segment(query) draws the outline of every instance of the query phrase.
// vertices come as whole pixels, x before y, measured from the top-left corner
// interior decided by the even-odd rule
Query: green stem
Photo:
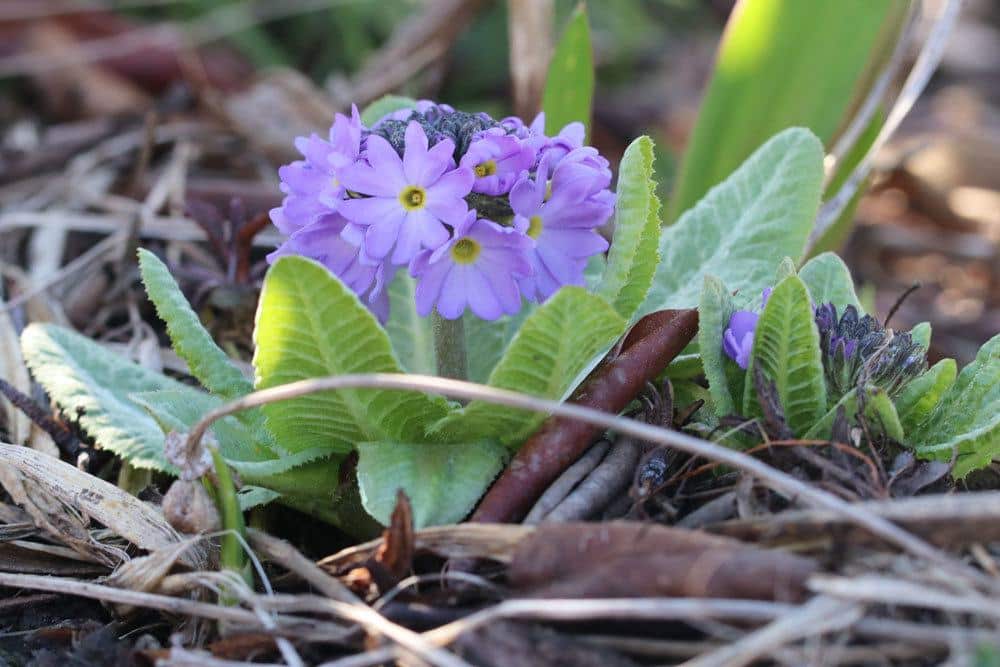
[[[210,447],[217,480],[216,499],[224,531],[229,531],[221,537],[220,568],[231,570],[240,574],[252,589],[253,585],[252,573],[240,538],[246,539],[246,532],[244,518],[237,498],[235,486],[228,466],[216,447]]]
[[[451,320],[441,317],[435,310],[432,316],[432,325],[437,372],[438,376],[453,379],[464,380],[468,379],[468,368],[466,350],[466,344],[463,320],[461,317]]]

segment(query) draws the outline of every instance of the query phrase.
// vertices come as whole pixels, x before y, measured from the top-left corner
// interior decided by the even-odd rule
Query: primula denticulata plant
[[[862,310],[846,266],[829,252],[801,263],[820,201],[823,178],[823,146],[808,130],[792,128],[775,135],[673,225],[661,229],[650,138],[640,137],[626,149],[613,193],[608,162],[585,143],[584,127],[577,122],[547,136],[542,117],[530,123],[393,98],[335,120],[327,140],[314,135],[297,141],[303,159],[280,169],[285,200],[271,218],[287,238],[271,256],[256,316],[253,382],[214,343],[159,258],[140,250],[142,278],[177,350],[202,390],[131,363],[77,333],[51,325],[30,325],[21,340],[28,364],[55,401],[101,444],[137,466],[177,473],[163,452],[165,433],[186,433],[205,412],[252,391],[309,378],[351,373],[439,373],[550,399],[564,399],[637,318],[656,309],[698,306],[701,327],[696,341],[667,371],[678,395],[706,399],[693,428],[731,446],[746,446],[766,436],[824,439],[863,423],[867,433],[911,447],[921,456],[956,460],[957,476],[987,464],[1000,452],[1000,336],[991,340],[959,375],[952,359],[927,367],[928,325],[896,333]],[[463,405],[435,396],[377,389],[315,393],[221,419],[211,429],[220,454],[240,476],[243,507],[279,500],[361,534],[387,521],[400,487],[408,494],[417,526],[460,521],[544,416],[476,401]],[[732,429],[719,424],[734,415],[755,426]],[[609,243],[600,230],[609,221],[613,230]]]

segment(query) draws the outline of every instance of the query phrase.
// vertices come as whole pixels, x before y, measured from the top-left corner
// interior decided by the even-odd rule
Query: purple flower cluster
[[[304,158],[279,169],[284,202],[270,213],[273,222],[288,238],[268,259],[291,254],[309,257],[321,262],[355,292],[384,322],[388,316],[387,284],[402,266],[416,279],[416,311],[423,316],[435,310],[445,319],[459,318],[467,308],[482,319],[491,320],[520,311],[523,300],[542,302],[564,285],[583,285],[588,258],[607,249],[608,243],[596,229],[610,218],[615,204],[608,161],[584,144],[584,127],[573,122],[552,138],[545,135],[543,114],[529,126],[514,116],[497,122],[485,113],[471,114],[423,100],[412,109],[396,111],[365,128],[355,108],[350,117],[338,114],[327,139],[301,136],[295,143]]]

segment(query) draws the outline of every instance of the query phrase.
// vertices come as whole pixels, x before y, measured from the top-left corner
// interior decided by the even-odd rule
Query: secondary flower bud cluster
[[[826,303],[814,307],[814,320],[818,330],[826,383],[831,399],[836,400],[857,386],[872,385],[882,388],[891,395],[895,395],[910,381],[927,370],[926,350],[907,333],[897,333],[885,327],[870,315],[861,315],[853,305],[846,306],[840,314],[834,304]],[[760,315],[756,311],[738,310],[733,313],[723,335],[723,352],[743,369],[747,368],[753,347],[754,337]],[[765,307],[772,289],[768,288],[763,291],[761,308]]]
[[[498,122],[485,113],[467,113],[422,100],[415,108],[396,111],[365,128],[355,107],[350,117],[338,114],[326,140],[316,135],[298,138],[295,145],[305,158],[282,167],[279,172],[285,197],[281,206],[271,211],[272,221],[288,238],[268,259],[291,254],[317,259],[351,288],[384,321],[388,316],[387,286],[398,269],[406,269],[416,280],[416,310],[421,316],[436,311],[445,319],[459,318],[467,308],[480,318],[491,320],[520,311],[523,299],[542,302],[564,285],[584,285],[584,269],[590,256],[606,251],[608,244],[596,229],[610,218],[615,204],[608,161],[584,144],[584,127],[572,122],[555,137],[545,136],[543,114],[529,126],[514,116]]]

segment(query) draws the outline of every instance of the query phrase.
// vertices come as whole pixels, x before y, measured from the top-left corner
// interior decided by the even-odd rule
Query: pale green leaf
[[[451,444],[418,444],[387,442],[359,443],[358,481],[364,509],[381,523],[387,525],[396,503],[398,490],[403,490],[411,502],[415,528],[459,522],[467,516],[503,466],[507,452],[503,447],[491,442],[478,442]]]
[[[168,269],[154,254],[141,248],[138,253],[141,273],[148,296],[155,306],[158,314],[165,323],[175,351],[188,365],[192,374],[209,392],[230,399],[252,392],[252,384],[214,341],[190,306]]]
[[[430,317],[421,317],[416,313],[415,298],[415,280],[405,271],[398,271],[388,288],[390,315],[385,327],[393,348],[403,367],[408,373],[435,375],[435,358],[432,327]]]
[[[106,349],[90,339],[66,328],[47,324],[31,324],[23,332],[21,341],[24,357],[34,377],[45,389],[51,398],[69,418],[78,420],[83,429],[103,448],[116,453],[135,467],[176,472],[163,455],[163,434],[157,423],[139,406],[128,397],[133,393],[164,390],[195,391],[159,373],[150,370]]]
[[[896,408],[906,433],[911,433],[930,416],[934,408],[943,395],[954,383],[957,373],[957,366],[954,359],[942,359],[928,370],[908,383],[895,399]]]
[[[816,306],[827,303],[833,303],[841,314],[846,306],[853,305],[862,315],[864,313],[855,291],[852,277],[848,268],[838,256],[829,252],[825,252],[809,260],[799,271],[799,276],[807,286],[813,302]]]
[[[586,7],[581,3],[573,12],[551,59],[543,95],[543,106],[546,134],[553,137],[566,125],[572,122],[582,122],[589,130],[592,100],[595,84],[593,58]]]
[[[734,414],[738,409],[730,383],[731,372],[727,370],[727,366],[736,364],[723,353],[723,335],[732,315],[737,309],[730,293],[724,283],[713,276],[706,274],[699,306],[699,329],[697,338],[702,364],[712,398],[719,415]]]
[[[315,448],[299,451],[292,454],[283,454],[272,451],[268,442],[234,417],[227,417],[215,422],[210,429],[218,443],[220,453],[227,462],[249,481],[260,481],[330,455],[329,449]],[[187,432],[208,412],[222,404],[221,400],[216,397],[192,388],[183,389],[130,393],[130,399],[143,408],[155,419],[165,433],[172,431]]]
[[[402,109],[413,108],[417,102],[411,98],[394,95],[385,95],[368,105],[360,114],[362,122],[365,126],[370,127],[384,116]]]
[[[658,244],[660,229],[659,211],[660,203],[656,193],[657,184],[653,178],[654,144],[649,137],[643,136],[632,142],[626,150],[619,167],[614,234],[608,255],[607,266],[597,293],[614,306],[623,317],[630,320],[648,293],[658,262]]]
[[[310,378],[356,373],[397,373],[402,372],[387,335],[372,314],[343,283],[318,263],[301,257],[281,257],[270,269],[265,279],[256,320],[254,364],[260,389]],[[367,389],[347,389],[336,392],[318,393],[268,405],[264,409],[268,424],[279,445],[289,451],[301,451],[316,447],[346,452],[359,442],[387,440],[416,441],[423,439],[426,425],[445,416],[449,407],[444,399],[410,392]]]
[[[929,349],[932,333],[932,328],[929,322],[921,322],[914,326],[910,331],[911,339],[916,343],[922,346],[925,350]]]
[[[698,302],[704,274],[715,275],[731,288],[739,291],[740,301],[755,300],[763,288],[771,284],[778,262],[785,257],[800,258],[818,206],[823,176],[823,150],[818,140],[807,129],[791,128],[777,135],[760,148],[724,182],[713,189],[674,225],[663,230],[660,239],[660,260],[653,285],[640,312],[646,313],[665,308],[693,307]]]
[[[927,420],[918,426],[907,440],[921,456],[948,460],[957,451],[958,457],[953,473],[959,478],[973,470],[987,465],[1000,454],[1000,334],[982,346],[974,361],[963,369],[955,382],[942,397]]]
[[[555,400],[562,399],[580,373],[625,330],[625,322],[606,301],[578,287],[566,287],[535,310],[522,325],[489,378],[488,385]],[[541,423],[545,415],[491,404],[474,400],[435,426],[434,431],[442,438],[448,441],[495,439],[509,446],[516,446]]]
[[[241,487],[237,493],[237,499],[241,511],[245,512],[253,508],[266,505],[280,498],[281,494],[273,490],[257,486],[248,486]]]
[[[752,380],[755,368],[762,370],[765,377],[774,383],[788,424],[796,434],[805,433],[825,411],[827,398],[818,332],[814,319],[808,291],[800,278],[791,275],[774,288],[758,321],[750,361],[747,368],[744,395],[744,415],[761,415],[756,389]]]
[[[787,277],[797,275],[796,262],[789,257],[784,257],[779,263],[775,273],[774,284],[778,284]]]

